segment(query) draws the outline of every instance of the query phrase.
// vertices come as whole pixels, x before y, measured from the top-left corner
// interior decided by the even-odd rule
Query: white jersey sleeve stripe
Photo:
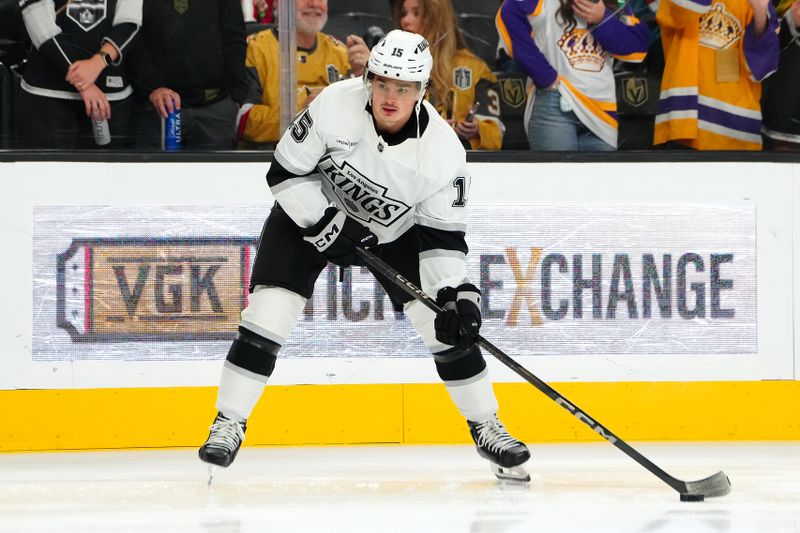
[[[415,222],[419,225],[445,231],[453,231],[466,232],[467,227],[466,223],[449,222],[444,220],[436,219],[417,214],[415,217]]]
[[[119,0],[117,4],[113,25],[117,25],[125,23],[132,23],[138,26],[142,25],[143,1],[141,0]],[[123,48],[127,43],[127,42],[123,44]]]
[[[54,3],[50,0],[44,0],[33,3],[29,3],[24,6],[22,10],[23,18],[30,37],[32,42],[37,49],[46,41],[59,35],[62,31],[56,24]],[[71,62],[67,59],[68,64]]]
[[[466,254],[457,250],[436,249],[424,251],[419,253],[420,260],[435,258],[440,257],[445,257],[466,260]]]
[[[291,188],[307,182],[313,182],[319,185],[320,183],[320,174],[311,174],[313,175],[302,176],[285,180],[278,184],[271,186],[270,189],[273,195],[277,195]]]
[[[296,167],[280,152],[276,150],[274,153],[274,158],[280,165],[293,174],[298,175],[303,175],[307,174],[308,170],[302,170]]]
[[[273,189],[273,195],[284,210],[297,225],[303,228],[311,227],[321,219],[326,209],[331,205],[320,191],[319,180],[315,183],[309,180],[304,180],[303,182],[286,188],[281,192],[275,193]]]

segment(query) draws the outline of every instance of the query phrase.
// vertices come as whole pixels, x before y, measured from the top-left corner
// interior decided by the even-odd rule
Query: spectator
[[[275,0],[241,0],[241,2],[245,23],[253,23],[268,24],[273,22],[273,12]]]
[[[504,49],[533,81],[536,89],[527,130],[531,150],[562,150],[599,151],[616,150],[618,131],[613,58],[630,62],[641,62],[645,57],[648,44],[648,28],[632,15],[629,7],[617,9],[616,0],[597,2],[590,0],[565,0],[545,2],[541,0],[504,1],[496,20]]]
[[[239,106],[244,100],[247,91],[244,65],[246,45],[243,15],[239,0],[211,0],[189,4],[151,0],[144,0],[144,24],[141,37],[132,50],[128,62],[129,71],[138,93],[134,105],[134,148],[161,148],[162,119],[176,108],[181,110],[182,145],[187,148],[229,150],[233,144],[236,118]]]
[[[497,150],[501,148],[505,128],[500,118],[499,91],[496,78],[486,63],[471,52],[458,25],[451,0],[403,0],[394,4],[393,12],[396,25],[406,31],[422,34],[431,44],[434,63],[431,78],[431,86],[428,91],[429,99],[439,113],[452,125],[466,149],[480,149]]]
[[[296,0],[297,87],[298,111],[309,105],[324,87],[352,74],[346,46],[330,35],[321,32],[327,21],[327,0]],[[246,62],[250,86],[248,102],[242,108],[239,116],[237,133],[239,138],[252,143],[263,143],[276,142],[279,138],[279,59],[278,34],[275,28],[256,33],[248,42]],[[361,58],[361,71],[369,53],[367,49],[365,58]]]
[[[661,28],[665,59],[665,70],[662,78],[659,108],[656,118],[654,144],[673,142],[699,150],[758,150],[762,149],[760,99],[762,81],[776,70],[778,62],[778,17],[768,0],[713,0],[679,0],[661,0],[656,18]]]
[[[7,67],[11,68],[23,62],[27,55],[27,51],[30,46],[30,41],[28,37],[23,18],[17,1],[0,0],[0,63]]]
[[[254,5],[253,0],[241,0],[241,4],[243,15],[243,19],[246,24],[252,23],[256,23],[255,13],[255,9]]]
[[[781,17],[779,66],[777,72],[765,81],[762,102],[764,121],[763,133],[768,148],[785,151],[800,151],[800,91],[800,33],[800,0],[786,0],[777,6],[777,11]]]
[[[121,66],[123,54],[142,24],[142,0],[110,0],[101,3],[61,2],[59,9],[54,9],[54,3],[46,0],[22,0],[20,4],[26,29],[33,43],[22,83],[22,90],[16,106],[15,119],[19,146],[27,148],[94,148],[92,121],[89,117],[108,121],[113,146],[117,146],[125,135],[130,115],[130,104],[127,98],[133,92]]]

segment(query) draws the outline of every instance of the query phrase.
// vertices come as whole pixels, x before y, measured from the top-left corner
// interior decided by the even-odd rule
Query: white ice
[[[232,467],[217,472],[211,488],[207,487],[207,471],[194,449],[0,454],[0,532],[33,532],[197,532],[206,533],[295,532],[559,532],[563,531],[664,533],[669,532],[800,532],[800,443],[661,444],[635,443],[635,447],[667,472],[683,480],[695,480],[724,469],[732,481],[732,494],[698,503],[680,502],[678,494],[621,452],[606,443],[531,445],[533,459],[527,464],[533,480],[526,486],[498,483],[471,446],[244,447]]]

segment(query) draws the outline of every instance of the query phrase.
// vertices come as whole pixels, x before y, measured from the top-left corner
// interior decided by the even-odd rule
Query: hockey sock
[[[232,345],[223,369],[218,394],[217,407],[227,418],[242,419],[248,418],[259,399],[265,385],[274,368],[277,353],[299,317],[306,302],[305,298],[291,291],[282,288],[259,285],[250,294],[248,306],[243,310],[238,336]]]
[[[445,352],[434,354],[437,370],[457,408],[466,419],[475,422],[482,422],[493,416],[498,409],[498,405],[487,370],[485,361],[476,345],[466,350],[451,349]]]
[[[269,376],[273,372],[277,354],[280,349],[279,345],[240,326],[238,335],[232,344],[223,367],[217,400],[217,409],[229,419],[247,419],[258,401]]]

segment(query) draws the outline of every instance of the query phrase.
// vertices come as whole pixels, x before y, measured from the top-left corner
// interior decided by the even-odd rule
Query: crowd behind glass
[[[599,151],[643,149],[692,150],[797,150],[800,146],[800,39],[800,0],[433,0],[296,0],[297,110],[307,106],[326,85],[362,75],[370,49],[392,28],[421,33],[430,43],[434,62],[427,98],[450,124],[468,150]],[[0,0],[0,149],[270,150],[279,137],[280,78],[277,21],[278,0]]]

